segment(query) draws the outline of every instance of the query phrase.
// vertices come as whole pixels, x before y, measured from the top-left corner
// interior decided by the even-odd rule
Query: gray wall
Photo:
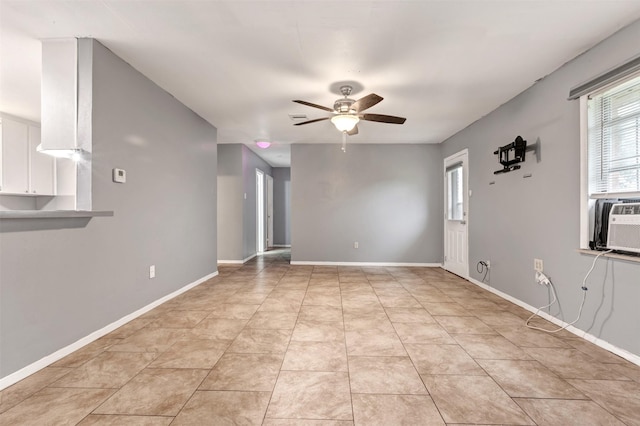
[[[490,285],[533,306],[541,306],[550,302],[547,291],[534,283],[533,258],[543,259],[545,271],[555,284],[562,313],[556,307],[551,313],[569,322],[576,318],[582,294],[580,287],[594,257],[575,252],[579,248],[580,146],[579,102],[566,100],[570,88],[636,55],[640,38],[640,22],[636,22],[564,66],[490,114],[444,142],[443,153],[444,157],[469,147],[471,200],[469,214],[470,268],[472,277],[481,279],[474,266],[481,259],[491,260]],[[640,299],[640,263],[600,259],[588,283],[589,290],[582,318],[575,326],[620,347],[640,356],[640,311],[637,304]],[[529,152],[521,170],[494,176],[493,171],[501,168],[493,150],[514,140],[519,134],[530,143],[541,143],[541,162]],[[532,177],[524,179],[523,175],[531,173]]]
[[[292,241],[292,261],[382,262],[413,263],[440,263],[442,259],[443,230],[442,199],[442,158],[440,145],[391,145],[351,144],[345,154],[338,145],[314,144],[293,144],[292,149],[291,181]],[[353,247],[355,240],[360,244],[358,250]]]
[[[93,206],[95,210],[114,210],[115,217],[84,219],[6,220],[1,222],[0,243],[0,376],[5,376],[31,363],[216,270],[216,129],[97,42],[94,49],[93,136]],[[111,182],[111,171],[115,166],[127,170],[127,184],[116,184]],[[147,279],[150,264],[156,264],[156,279]]]
[[[278,167],[273,169],[274,191],[273,197],[274,211],[274,238],[274,245],[291,245],[291,168]]]
[[[259,169],[267,175],[272,176],[272,167],[259,157],[243,144],[242,147],[242,168],[244,179],[244,193],[246,193],[246,199],[244,200],[243,229],[243,260],[257,253],[257,213],[256,169]],[[265,180],[265,192],[264,196],[266,201],[266,177]],[[265,217],[265,225],[266,223],[266,215]]]
[[[36,197],[32,197],[12,195],[0,195],[0,211],[5,210],[36,210]]]
[[[217,216],[218,220],[218,260],[243,260],[243,214],[244,200],[243,196],[244,188],[242,168],[242,144],[218,144],[218,178],[217,182],[218,194]]]

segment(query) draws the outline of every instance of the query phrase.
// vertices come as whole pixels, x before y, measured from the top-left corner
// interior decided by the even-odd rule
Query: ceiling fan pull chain
[[[348,132],[344,131],[342,133],[343,142],[342,143],[342,151],[346,153],[346,149],[347,133]]]

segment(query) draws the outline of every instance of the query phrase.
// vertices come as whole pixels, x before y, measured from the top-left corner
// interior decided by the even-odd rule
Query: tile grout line
[[[392,326],[406,353],[410,361],[427,393],[427,395],[431,401],[433,405],[437,411],[444,425],[448,424],[447,423],[444,418],[441,408],[437,405],[426,384],[414,361],[411,357],[409,353],[406,348],[405,343],[402,339],[397,333],[397,330],[393,326],[393,322]],[[424,307],[418,300],[418,302],[422,307],[425,311],[429,312]],[[402,287],[406,289],[403,284]]]
[[[273,398],[273,395],[282,371],[282,367],[288,350],[297,324],[299,320],[300,310],[303,302],[301,304],[296,315],[296,319],[295,323],[288,340],[286,348],[285,348],[279,370],[273,385],[270,395],[269,400],[266,405],[265,411],[263,415],[261,424],[264,424],[267,418],[267,414]],[[309,282],[308,280],[305,289],[305,298],[308,290]],[[281,277],[278,283],[283,279]],[[304,301],[304,296],[302,300]]]
[[[339,268],[338,271],[338,283],[340,296],[342,321],[344,337],[344,347],[345,355],[347,366],[347,376],[349,387],[349,399],[351,407],[351,412],[352,420],[355,426],[355,411],[353,403],[353,398],[352,385],[349,354],[347,343],[347,334],[344,313],[344,308],[342,287],[340,279]]]

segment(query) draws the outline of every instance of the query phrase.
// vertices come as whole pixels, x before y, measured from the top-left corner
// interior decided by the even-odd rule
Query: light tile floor
[[[455,424],[551,425],[640,425],[640,368],[569,333],[546,334],[523,327],[529,312],[438,268],[289,266],[289,252],[279,249],[241,266],[219,266],[219,276],[168,302],[0,393],[0,425],[344,425],[432,425]]]

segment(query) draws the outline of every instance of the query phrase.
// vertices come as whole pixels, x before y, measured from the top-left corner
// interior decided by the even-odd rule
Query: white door
[[[447,158],[444,161],[444,188],[445,196],[444,227],[444,269],[464,278],[469,278],[468,247],[468,222],[469,218],[468,211],[468,150],[464,150]]]
[[[267,174],[266,178],[267,182],[267,248],[272,247],[273,245],[273,178]]]

